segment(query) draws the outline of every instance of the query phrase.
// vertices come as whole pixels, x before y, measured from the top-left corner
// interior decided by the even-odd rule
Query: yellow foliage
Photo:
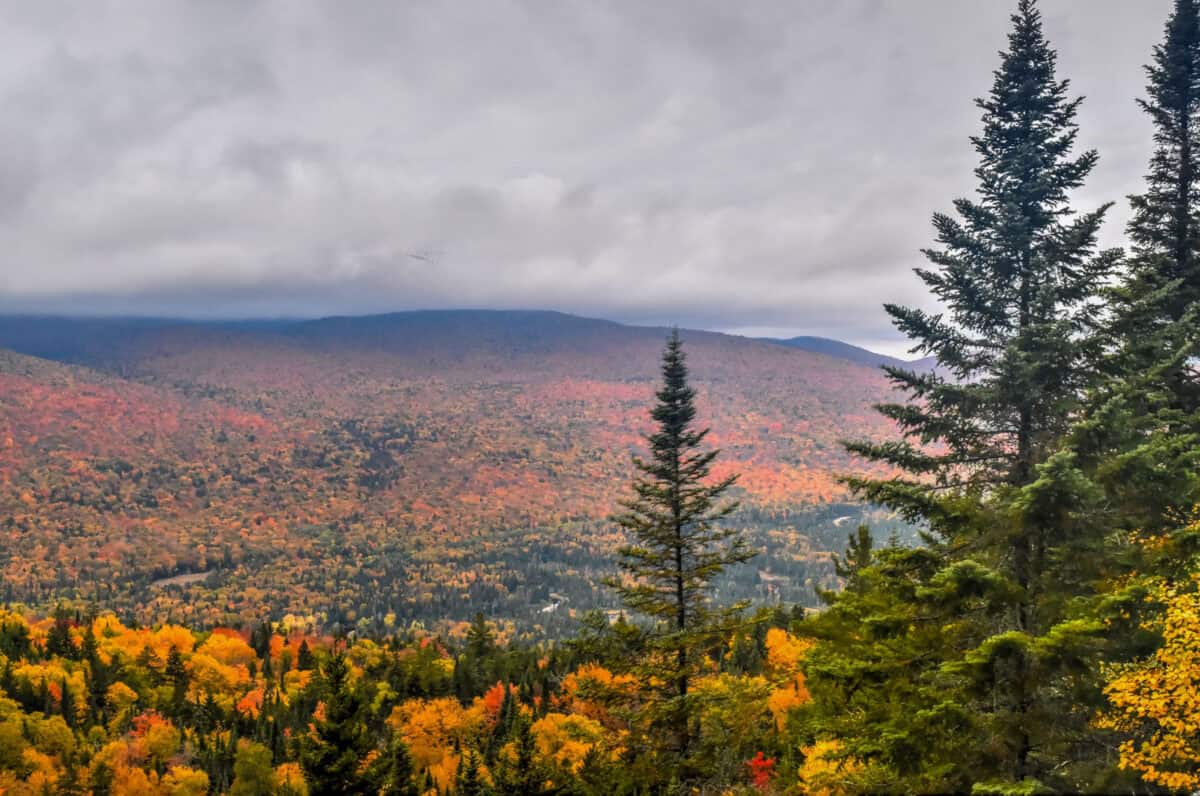
[[[1112,669],[1105,691],[1111,708],[1098,720],[1098,726],[1123,732],[1130,736],[1119,746],[1121,768],[1136,771],[1146,781],[1173,791],[1194,791],[1200,788],[1200,593],[1195,590],[1200,584],[1198,577],[1188,591],[1159,586],[1154,599],[1163,602],[1166,608],[1161,624],[1163,645],[1152,658],[1139,664]]]
[[[118,766],[114,771],[112,792],[122,794],[122,796],[160,796],[163,792],[156,774],[146,772],[139,768],[124,766]]]
[[[29,783],[18,778],[16,772],[0,770],[0,796],[41,796],[50,791],[37,788]]]
[[[317,618],[312,615],[299,616],[289,613],[282,618],[280,624],[287,633],[310,633],[314,631],[318,624]]]
[[[132,630],[124,626],[114,615],[103,615],[94,620],[92,628],[97,641],[101,659],[109,662],[116,656],[126,660],[135,660],[145,647],[149,647],[160,660],[165,662],[172,646],[185,656],[194,649],[194,635],[188,628],[176,625],[165,625],[155,630],[144,629]]]
[[[800,667],[806,654],[811,650],[815,642],[810,639],[801,639],[780,628],[770,628],[767,633],[765,643],[767,657],[766,664],[767,672],[777,687],[768,698],[767,705],[773,717],[778,730],[783,730],[789,711],[810,701],[811,697],[805,683],[805,679]]]
[[[22,763],[31,771],[26,780],[35,791],[49,793],[54,791],[54,786],[59,776],[59,770],[56,759],[52,756],[31,748],[27,748],[22,753]]]
[[[114,712],[119,713],[127,709],[137,701],[138,695],[134,690],[122,682],[118,681],[109,686],[106,692],[106,700],[108,704]]]
[[[631,675],[615,675],[604,667],[594,663],[580,666],[576,671],[568,674],[564,677],[561,686],[561,694],[557,699],[557,704],[571,713],[583,715],[596,720],[608,727],[616,727],[618,723],[608,710],[595,698],[602,695],[610,697],[615,696],[631,697],[637,689],[636,678]]]
[[[212,694],[217,702],[227,709],[234,705],[233,693],[244,687],[248,687],[251,681],[248,670],[245,665],[229,666],[205,653],[197,652],[190,659],[188,667],[192,676],[192,687],[202,694]]]
[[[822,740],[811,746],[802,748],[804,762],[798,773],[799,784],[801,792],[813,796],[839,796],[847,791],[844,785],[846,776],[862,769],[861,763],[853,759],[833,759],[842,747],[838,741]]]
[[[189,654],[194,648],[195,638],[192,632],[188,628],[176,625],[165,625],[151,633],[151,645],[157,655],[165,662],[169,654],[171,647],[175,647],[181,654]]]
[[[61,696],[64,681],[74,696],[74,704],[78,716],[82,717],[86,709],[87,685],[82,668],[71,671],[64,668],[60,660],[37,663],[23,663],[13,668],[14,679],[27,681],[36,689],[44,683],[57,702]]]
[[[568,715],[560,713],[549,713],[532,725],[531,729],[539,754],[543,760],[561,765],[576,771],[580,768],[586,755],[593,749],[602,744],[605,733],[604,728],[599,722],[581,715]]]
[[[182,766],[172,766],[163,778],[161,783],[165,791],[172,796],[203,796],[209,792],[209,779],[206,773],[202,771]]]
[[[213,633],[196,651],[197,655],[203,654],[208,656],[222,664],[229,666],[248,666],[258,658],[255,652],[241,637],[235,637],[222,633]]]
[[[54,716],[40,720],[32,728],[35,744],[41,752],[63,759],[70,756],[74,753],[76,746],[74,733],[61,716]]]
[[[151,723],[148,727],[145,734],[140,740],[146,756],[154,763],[159,765],[163,764],[173,756],[178,751],[181,740],[180,731],[169,722],[163,721]]]
[[[372,641],[363,639],[356,642],[346,652],[347,659],[356,667],[360,669],[373,667],[383,664],[387,659],[388,652]]]
[[[418,769],[429,768],[440,788],[447,788],[453,783],[458,764],[458,756],[454,751],[455,747],[479,747],[488,727],[487,714],[481,700],[465,710],[455,698],[409,700],[394,708],[388,723],[400,732]]]
[[[282,690],[289,702],[297,698],[313,678],[313,672],[308,670],[291,670],[285,674],[283,682]]]
[[[774,672],[794,672],[806,654],[813,646],[815,642],[810,639],[801,639],[780,628],[770,628],[767,632],[765,642],[767,657],[766,663],[768,668]]]
[[[695,710],[704,736],[709,742],[725,746],[742,742],[761,733],[771,720],[767,702],[773,687],[764,676],[738,676],[724,672],[713,676],[705,677],[695,682],[692,690],[695,697]]]
[[[767,706],[775,720],[776,729],[782,731],[786,723],[788,714],[792,709],[807,703],[810,699],[809,693],[803,684],[803,676],[798,676],[797,680],[773,691],[768,697]]]
[[[308,796],[309,790],[301,768],[298,763],[284,763],[275,768],[275,780],[276,786],[280,793],[290,796]]]

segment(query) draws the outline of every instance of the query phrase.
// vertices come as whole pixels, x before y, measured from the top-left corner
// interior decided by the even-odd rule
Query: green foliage
[[[148,461],[140,450],[71,461],[68,473],[32,473],[17,457],[60,428],[49,422],[21,442],[3,474],[14,488],[7,528],[19,556],[48,548],[32,531],[45,524],[81,540],[112,517],[123,550],[134,529],[171,512],[217,519],[198,559],[222,574],[212,592],[233,612],[239,577],[285,560],[335,563],[301,570],[298,605],[320,593],[325,629],[312,617],[286,617],[291,637],[243,605],[241,630],[133,629],[62,605],[41,622],[0,610],[0,792],[268,794],[272,792],[581,796],[714,792],[965,792],[1004,795],[1180,789],[1196,784],[1195,567],[1200,557],[1200,123],[1200,1],[1177,0],[1151,64],[1144,108],[1155,128],[1154,153],[1127,232],[1134,248],[1118,281],[1103,289],[1120,258],[1096,246],[1106,207],[1078,215],[1070,202],[1097,162],[1094,151],[1075,155],[1077,109],[1032,0],[1021,0],[975,136],[977,195],[932,218],[937,242],[920,274],[941,310],[887,306],[898,327],[940,365],[929,373],[887,369],[909,400],[880,406],[902,437],[848,444],[878,467],[848,482],[857,494],[923,526],[922,547],[878,543],[864,524],[848,537],[846,553],[807,571],[826,611],[762,607],[750,622],[725,587],[754,552],[730,519],[735,476],[712,478],[717,451],[706,449],[678,332],[665,345],[647,458],[635,458],[634,495],[614,521],[628,535],[612,585],[635,622],[590,610],[565,644],[531,644],[517,624],[476,615],[447,638],[395,614],[397,582],[422,595],[428,619],[510,599],[549,625],[558,607],[588,592],[593,548],[570,549],[572,567],[528,583],[506,568],[514,547],[484,545],[477,579],[447,564],[460,550],[399,545],[397,529],[456,534],[440,515],[465,479],[432,478],[390,510],[416,468],[406,458],[440,445],[470,423],[421,424],[324,403],[309,416],[309,388],[214,387],[172,411],[208,436],[186,440],[217,462]],[[529,464],[573,472],[526,434],[493,451],[471,436],[467,451],[503,476],[504,494],[531,496]],[[0,397],[0,407],[58,399],[75,425],[74,394],[33,380]],[[85,554],[68,575],[110,596],[118,594],[99,574],[139,561],[91,562]],[[471,513],[490,541],[537,502],[516,502],[495,514]],[[793,513],[749,505],[755,524],[807,535]],[[588,535],[574,505],[554,506],[563,515],[536,533]],[[0,583],[9,598],[20,588],[51,606],[59,593],[32,575],[26,584]],[[287,402],[283,429],[268,429],[263,401]],[[175,604],[165,596],[131,607],[126,583],[121,605],[140,615]],[[239,515],[239,501],[280,508],[280,517]],[[810,521],[844,533],[833,505]],[[195,544],[158,549],[171,569]],[[297,558],[282,559],[277,539],[300,540]],[[590,482],[610,459],[588,450]],[[297,523],[317,506],[346,512]],[[539,547],[544,537],[513,533],[517,546]],[[346,402],[375,403],[379,386]],[[450,401],[463,396],[434,389],[420,394]],[[506,408],[528,412],[528,391]],[[187,585],[169,576],[152,588]]]
[[[708,431],[695,428],[695,391],[690,385],[682,344],[677,330],[671,333],[662,357],[662,383],[650,414],[657,427],[648,437],[650,459],[633,459],[638,476],[632,485],[636,497],[622,504],[626,510],[614,518],[633,540],[619,550],[619,563],[629,579],[609,581],[628,608],[650,619],[653,625],[644,638],[647,649],[639,676],[649,695],[656,728],[666,733],[664,746],[685,760],[696,731],[688,707],[689,687],[701,664],[703,651],[728,633],[742,606],[714,609],[709,602],[714,579],[732,564],[742,563],[754,556],[738,529],[721,524],[737,506],[720,500],[736,481],[736,474],[709,483],[712,464],[719,451],[702,449]]]
[[[468,750],[462,760],[455,786],[455,793],[459,796],[487,796],[490,792],[481,775],[479,767],[479,760],[473,750]]]
[[[1200,197],[1200,19],[1200,8],[1195,0],[1177,0],[1166,25],[1163,43],[1154,48],[1152,63],[1146,69],[1149,80],[1146,99],[1138,101],[1153,123],[1155,145],[1143,193],[1129,197],[1133,212],[1127,231],[1134,248],[1126,280],[1115,294],[1121,338],[1132,361],[1122,365],[1151,365],[1163,359],[1164,348],[1176,334],[1163,335],[1171,323],[1182,319],[1191,305],[1200,299],[1200,220],[1197,216],[1197,201]],[[1194,378],[1189,389],[1186,374],[1177,371],[1171,384],[1196,407]]]
[[[393,739],[386,756],[387,771],[383,778],[384,786],[382,792],[394,796],[419,796],[420,791],[415,781],[415,774],[411,757],[407,746],[401,739]]]
[[[238,745],[234,766],[234,777],[229,796],[270,796],[276,792],[271,752],[266,746],[242,739]]]
[[[973,141],[978,156],[978,199],[956,201],[957,218],[939,214],[933,218],[940,248],[925,252],[933,267],[917,271],[945,309],[938,314],[888,305],[899,329],[916,341],[916,350],[936,356],[942,373],[889,372],[911,400],[880,408],[901,427],[905,440],[883,444],[854,443],[850,449],[907,471],[906,479],[850,479],[858,494],[891,506],[929,528],[925,551],[886,549],[870,559],[870,548],[854,539],[847,563],[838,563],[848,586],[811,630],[826,641],[812,655],[808,669],[814,700],[809,732],[835,738],[864,765],[855,777],[864,790],[890,778],[905,790],[966,790],[984,781],[988,790],[1087,789],[1106,775],[1091,751],[1103,745],[1089,719],[1100,701],[1099,666],[1103,626],[1087,614],[1111,552],[1096,527],[1105,497],[1078,454],[1063,447],[1098,382],[1097,367],[1105,345],[1091,323],[1102,298],[1100,286],[1118,259],[1116,252],[1096,252],[1096,238],[1107,207],[1077,216],[1069,207],[1069,193],[1080,187],[1097,162],[1094,151],[1073,157],[1079,101],[1056,75],[1056,55],[1043,36],[1040,14],[1031,0],[1021,0],[989,97],[979,100],[984,129]]]
[[[315,792],[333,794],[367,794],[375,792],[375,788],[361,772],[363,762],[372,748],[372,740],[365,723],[360,698],[348,680],[349,669],[344,653],[339,651],[331,655],[321,668],[322,694],[324,705],[324,719],[315,722],[314,732],[302,741],[302,749],[299,760],[307,778]]]

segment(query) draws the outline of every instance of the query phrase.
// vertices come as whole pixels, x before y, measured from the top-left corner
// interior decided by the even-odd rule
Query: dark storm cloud
[[[886,346],[891,335],[880,302],[923,300],[910,270],[930,240],[928,215],[971,189],[969,136],[978,126],[972,98],[987,91],[1012,4],[995,0],[915,0],[787,3],[669,2],[308,3],[302,2],[14,2],[0,4],[0,224],[0,309],[217,316],[313,314],[450,306],[545,307],[635,321],[745,330],[822,333]],[[1136,189],[1149,149],[1149,127],[1135,107],[1145,63],[1168,11],[1168,0],[1044,0],[1046,26],[1076,91],[1086,95],[1081,145],[1100,149],[1102,162],[1079,205],[1119,199],[1108,241],[1119,242],[1126,194]]]

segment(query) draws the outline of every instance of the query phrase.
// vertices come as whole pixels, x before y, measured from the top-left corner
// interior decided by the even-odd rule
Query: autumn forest
[[[1154,151],[1142,182],[1125,186],[1131,219],[1114,249],[1110,204],[1078,206],[1102,154],[1078,145],[1085,104],[1063,74],[1036,0],[1016,0],[988,93],[976,101],[974,193],[933,210],[919,306],[884,305],[913,359],[884,358],[841,343],[629,325],[549,311],[433,310],[299,320],[179,320],[15,314],[0,316],[0,794],[237,794],[453,796],[718,796],[902,793],[1189,793],[1200,789],[1200,1],[1176,0],[1147,62],[1141,108]]]

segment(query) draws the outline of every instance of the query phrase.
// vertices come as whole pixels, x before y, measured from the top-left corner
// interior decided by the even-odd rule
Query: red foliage
[[[504,700],[506,691],[506,687],[502,682],[498,682],[483,695],[483,705],[490,719],[494,722],[499,716]]]
[[[757,789],[765,791],[773,777],[776,759],[765,757],[763,752],[759,750],[756,757],[746,762],[750,775],[751,782]]]

